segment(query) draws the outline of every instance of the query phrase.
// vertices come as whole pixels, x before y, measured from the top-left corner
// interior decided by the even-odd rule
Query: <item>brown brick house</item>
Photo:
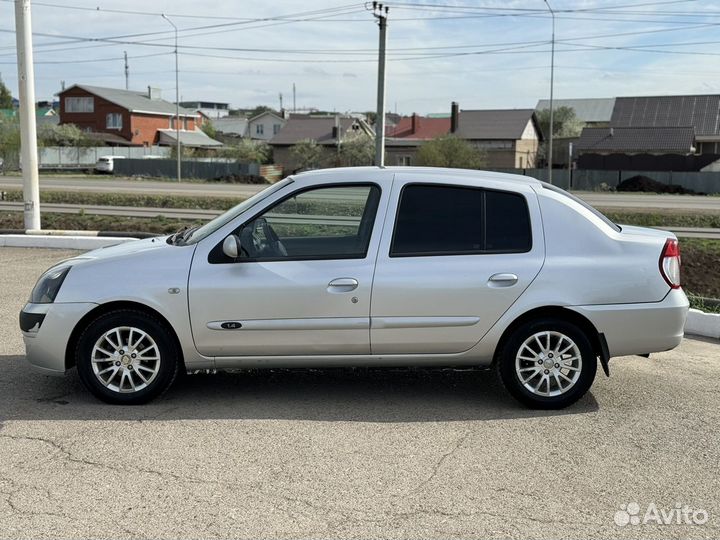
[[[457,103],[451,105],[451,133],[469,142],[479,149],[487,153],[488,168],[531,168],[536,166],[538,147],[543,138],[533,109],[468,110],[459,110]]]
[[[83,85],[73,85],[60,93],[60,124],[72,123],[108,144],[134,146],[149,146],[157,144],[172,144],[175,135],[160,130],[175,130],[176,104],[161,99],[159,91],[148,87],[148,92],[142,92]],[[207,144],[192,144],[192,146],[216,146],[221,144],[206,136],[199,129],[199,115],[194,111],[180,108],[180,137],[183,144],[190,140],[197,142],[203,135]]]

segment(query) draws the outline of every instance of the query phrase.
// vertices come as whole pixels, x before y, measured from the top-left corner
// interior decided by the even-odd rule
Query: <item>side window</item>
[[[380,189],[373,185],[349,185],[316,188],[299,193],[284,200],[240,228],[238,232],[241,243],[242,258],[259,261],[266,260],[289,260],[335,258],[362,258],[366,256],[380,195]]]
[[[525,198],[518,194],[496,191],[485,191],[486,200],[485,204],[486,218],[486,250],[494,252],[525,252],[530,250],[532,246],[532,235],[528,208]]]
[[[390,257],[411,256],[477,254],[491,252],[517,252],[528,251],[531,246],[531,237],[529,215],[525,199],[519,194],[491,191],[477,188],[456,186],[411,184],[406,186],[402,191],[390,253]]]

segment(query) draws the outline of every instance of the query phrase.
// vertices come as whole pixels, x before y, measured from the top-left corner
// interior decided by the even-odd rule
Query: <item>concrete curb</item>
[[[132,241],[137,240],[136,238],[124,237],[106,237],[71,235],[62,236],[50,235],[43,235],[7,234],[5,235],[0,235],[0,247],[46,248],[61,249],[90,250]]]
[[[706,313],[696,309],[690,309],[687,318],[685,328],[685,333],[695,335],[716,339],[720,339],[720,314],[710,313]]]

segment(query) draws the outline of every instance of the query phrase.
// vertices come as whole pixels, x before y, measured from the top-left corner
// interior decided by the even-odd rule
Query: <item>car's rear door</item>
[[[544,258],[544,245],[541,222],[536,194],[527,184],[520,182],[468,180],[464,177],[431,176],[427,174],[397,173],[395,178],[376,267],[371,308],[371,351],[375,354],[456,353],[467,350],[477,343],[499,318],[519,297],[540,271]]]

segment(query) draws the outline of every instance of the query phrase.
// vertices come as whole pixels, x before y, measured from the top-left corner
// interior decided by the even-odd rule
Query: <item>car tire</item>
[[[101,315],[91,322],[79,337],[75,352],[75,359],[80,379],[88,390],[99,399],[111,404],[134,405],[145,403],[162,395],[171,385],[177,376],[181,366],[180,354],[173,334],[163,322],[149,314],[137,310],[119,309]]]
[[[562,409],[578,401],[590,388],[594,380],[597,368],[597,359],[586,333],[577,326],[565,320],[553,318],[544,318],[527,322],[518,327],[505,342],[497,357],[496,367],[502,383],[511,395],[526,406],[538,409]]]

